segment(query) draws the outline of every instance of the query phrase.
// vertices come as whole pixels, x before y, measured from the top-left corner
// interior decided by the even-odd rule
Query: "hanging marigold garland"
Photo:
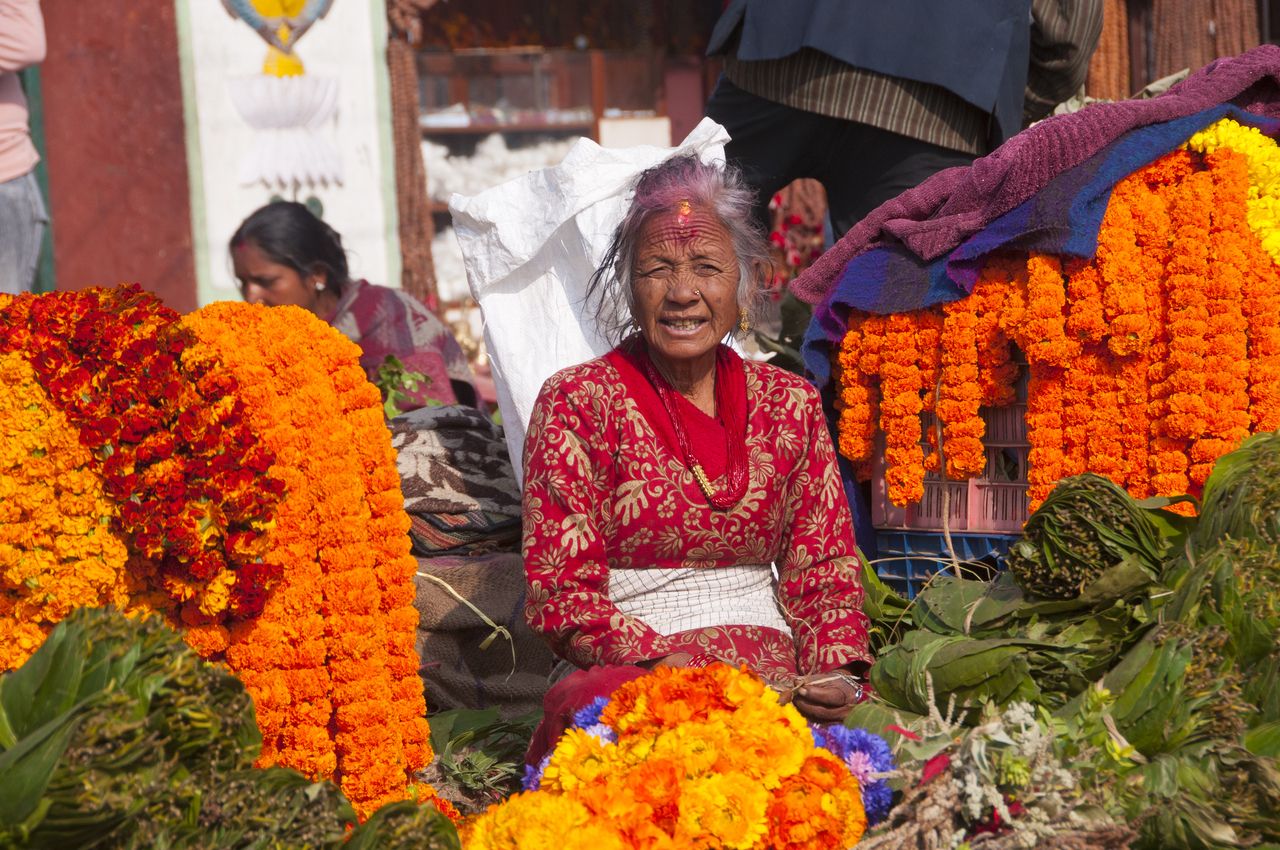
[[[41,644],[49,630],[75,608],[112,604],[123,609],[129,601],[122,576],[128,549],[111,528],[117,507],[104,493],[104,482],[77,430],[49,399],[30,364],[19,353],[0,354],[0,671],[20,666]]]
[[[878,367],[870,373],[862,370],[859,365],[864,351],[864,337],[862,324],[851,325],[843,340],[838,357],[839,367],[847,378],[835,403],[839,418],[839,449],[845,457],[864,461],[872,456],[878,411],[878,388],[871,376],[878,373]]]
[[[1025,266],[1008,258],[1000,257],[989,262],[976,284],[971,297],[975,302],[976,321],[974,330],[978,359],[978,379],[981,404],[990,407],[1003,407],[1015,401],[1018,367],[1013,358],[1012,345],[1003,324],[1006,318],[1021,314],[1022,304],[1021,293],[1009,286],[1017,277],[1025,272]]]
[[[413,775],[432,759],[415,640],[417,626],[407,517],[379,395],[358,364],[359,348],[316,317],[300,309],[220,303],[183,319],[135,286],[0,298],[0,671],[19,665],[71,608],[106,604],[164,613],[203,657],[228,664],[244,682],[254,700],[263,742],[261,765],[286,765],[314,777],[336,779],[362,818],[389,800],[434,798],[431,787],[413,785]]]
[[[283,763],[314,775],[334,777],[362,816],[408,792],[413,772],[426,766],[431,756],[423,695],[413,648],[418,615],[412,606],[415,563],[409,553],[408,522],[378,393],[359,368],[357,346],[307,312],[297,308],[221,303],[208,306],[184,319],[205,346],[222,358],[240,382],[251,422],[279,459],[273,470],[287,483],[289,495],[279,508],[268,560],[277,562],[288,578],[255,620],[238,625],[229,636],[226,659],[255,698],[264,739],[262,764]]]
[[[1017,375],[1009,342],[1025,354],[1029,376],[1027,398],[1028,492],[1033,510],[1061,477],[1087,470],[1107,476],[1140,497],[1197,493],[1217,457],[1233,449],[1250,431],[1280,428],[1280,274],[1272,257],[1280,257],[1280,148],[1255,130],[1224,120],[1115,186],[1099,235],[1097,256],[1087,262],[1042,255],[991,257],[968,298],[942,307],[882,317],[854,314],[838,366],[842,406],[839,426],[842,453],[864,465],[874,458],[875,412],[870,400],[880,394],[879,423],[885,435],[884,472],[890,501],[900,506],[921,500],[925,470],[939,464],[936,434],[923,432],[920,419],[936,393],[942,457],[949,478],[982,475],[981,417],[975,406],[1001,407],[1015,400]],[[936,360],[926,346],[941,327]]]
[[[880,349],[881,428],[885,436],[886,481],[895,505],[919,501],[924,495],[924,459],[920,441],[922,433],[921,420],[923,383],[919,360],[916,329],[919,317],[897,314],[887,318],[884,334],[884,342]]]
[[[1239,444],[1249,435],[1248,356],[1248,321],[1241,307],[1247,258],[1241,243],[1247,230],[1240,205],[1233,202],[1249,190],[1248,161],[1232,149],[1222,148],[1206,156],[1213,183],[1214,200],[1211,209],[1211,224],[1213,255],[1205,289],[1208,305],[1207,350],[1205,354],[1207,427],[1191,446],[1191,478],[1202,484],[1215,460]]]
[[[941,347],[941,373],[936,414],[943,424],[943,443],[945,447],[945,471],[948,478],[963,479],[981,475],[986,467],[986,456],[982,441],[985,431],[985,423],[980,414],[982,395],[978,380],[977,303],[969,298],[946,305]]]

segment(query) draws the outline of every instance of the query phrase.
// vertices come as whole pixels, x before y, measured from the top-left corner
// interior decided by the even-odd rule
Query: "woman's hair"
[[[754,320],[759,305],[765,271],[771,264],[764,235],[754,216],[755,193],[745,184],[737,168],[704,163],[695,155],[682,155],[667,160],[643,172],[638,179],[630,207],[618,227],[599,267],[590,278],[586,298],[606,339],[617,345],[636,328],[633,309],[632,276],[640,232],[651,215],[674,208],[682,201],[712,211],[728,233],[739,267],[738,304]]]
[[[290,267],[302,275],[325,272],[326,283],[335,294],[341,294],[349,280],[347,257],[338,233],[301,203],[286,201],[276,201],[260,208],[243,221],[230,239],[229,247],[232,251],[248,242],[253,243],[273,262]]]

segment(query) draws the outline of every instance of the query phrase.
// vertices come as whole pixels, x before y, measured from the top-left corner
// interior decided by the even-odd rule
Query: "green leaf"
[[[4,716],[5,737],[22,738],[52,718],[69,710],[75,703],[79,695],[81,676],[85,661],[85,636],[82,628],[76,624],[60,624],[23,666],[0,677],[0,711]]]
[[[36,825],[29,823],[30,816],[37,810],[59,760],[67,748],[75,728],[75,717],[70,713],[65,713],[26,735],[15,746],[0,753],[0,825],[16,826],[24,823],[29,829]]]
[[[1245,732],[1243,739],[1243,747],[1253,755],[1274,758],[1280,758],[1280,722],[1273,721],[1256,727]]]
[[[960,708],[975,709],[988,701],[1002,704],[1014,699],[1036,700],[1041,692],[1030,674],[1029,653],[1039,650],[1065,651],[1051,643],[1014,638],[976,639],[959,636],[941,636],[917,629],[907,634],[901,643],[887,650],[872,668],[871,681],[877,692],[891,705],[921,714],[928,713],[927,681],[932,681],[938,708],[946,710],[950,698],[954,696]]]

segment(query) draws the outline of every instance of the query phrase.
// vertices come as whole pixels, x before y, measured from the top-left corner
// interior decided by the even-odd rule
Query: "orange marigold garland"
[[[1138,270],[1142,267],[1142,249],[1137,240],[1138,221],[1135,216],[1141,200],[1151,196],[1141,171],[1124,179],[1115,187],[1100,229],[1096,259],[1085,266],[1085,275],[1098,274],[1100,297],[1084,301],[1088,306],[1072,304],[1072,311],[1102,308],[1102,330],[1111,353],[1119,357],[1132,356],[1142,352],[1150,345],[1152,334],[1148,311],[1146,286]],[[1079,296],[1087,300],[1089,293],[1080,291]],[[1089,339],[1095,342],[1103,341],[1100,335]]]
[[[1026,307],[1022,320],[1016,327],[1013,337],[1031,364],[1039,363],[1056,367],[1067,367],[1080,350],[1079,343],[1068,339],[1066,332],[1066,289],[1060,259],[1049,255],[1033,254],[1027,262]]]
[[[1066,331],[1069,337],[1082,344],[1103,342],[1109,329],[1103,307],[1104,277],[1098,263],[1087,263],[1074,258],[1067,266],[1067,297],[1069,310],[1066,322]],[[1100,240],[1099,255],[1101,259],[1104,247]]]
[[[104,482],[88,449],[81,444],[79,432],[49,399],[31,366],[20,353],[0,354],[0,672],[18,667],[40,646],[49,630],[75,608],[109,605],[125,608],[128,600],[122,577],[128,550],[112,530],[111,522],[118,511],[104,492]]]
[[[981,404],[990,407],[1003,407],[1015,401],[1018,368],[1013,359],[1011,343],[1002,325],[1006,313],[1018,309],[1019,300],[1014,300],[1011,284],[1016,274],[1025,268],[1019,260],[1016,268],[1011,268],[1012,261],[1006,258],[996,258],[989,262],[983,271],[970,297],[976,300],[975,313],[977,320],[974,330],[978,359],[978,379]]]
[[[913,313],[920,376],[922,413],[921,426],[924,437],[921,467],[927,474],[937,474],[940,468],[940,425],[936,412],[942,361],[942,339],[944,316],[937,308]]]
[[[225,303],[208,306],[185,319],[203,344],[223,359],[240,381],[252,423],[279,459],[273,470],[288,484],[288,496],[278,510],[269,557],[285,569],[285,578],[256,621],[239,624],[232,632],[225,657],[254,697],[264,738],[262,764],[285,764],[315,776],[334,776],[363,817],[382,803],[408,795],[412,774],[430,761],[424,703],[416,663],[405,664],[413,647],[415,620],[404,613],[412,598],[413,561],[408,555],[403,504],[377,392],[359,370],[357,346],[302,309]]]
[[[855,463],[870,460],[874,451],[875,424],[877,419],[878,399],[877,388],[873,377],[878,371],[869,373],[859,368],[866,337],[864,331],[865,319],[853,318],[838,353],[838,374],[843,377],[836,403],[839,418],[838,431],[840,452]]]
[[[1061,379],[1061,466],[1058,474],[1063,477],[1082,474],[1088,465],[1090,433],[1096,418],[1096,412],[1089,403],[1094,389],[1095,372],[1099,365],[1097,356],[1089,353],[1082,353],[1073,359],[1072,367],[1060,371]]]
[[[932,426],[921,441],[921,418],[935,393],[949,475],[975,475],[953,456],[976,457],[954,425],[973,421],[974,405],[999,406],[1013,401],[1015,371],[1008,342],[1017,343],[1031,364],[1026,415],[1030,495],[1033,508],[1061,477],[1087,470],[1106,475],[1139,497],[1196,492],[1216,460],[1251,431],[1280,429],[1280,271],[1268,252],[1280,249],[1280,145],[1254,131],[1224,120],[1192,138],[1187,149],[1172,152],[1116,184],[1099,233],[1097,256],[1088,262],[1041,255],[990,257],[969,297],[945,307],[939,371],[927,347],[937,327],[937,310],[850,319],[859,330],[858,351],[840,359],[841,386],[852,390],[840,420],[842,443],[865,455],[874,433],[865,397],[879,388],[889,498],[897,504],[918,500],[924,469],[935,469],[938,441]]]
[[[886,321],[885,317],[877,315],[866,315],[861,318],[862,340],[858,360],[858,369],[863,375],[879,377]],[[855,463],[855,468],[860,481],[870,480],[872,473],[872,464],[870,455],[863,460]],[[869,405],[868,415],[872,418],[868,428],[874,434],[880,414],[879,406],[881,394],[876,392],[873,405]],[[878,384],[873,384],[873,388],[878,391]]]
[[[1206,155],[1213,183],[1214,199],[1211,216],[1212,252],[1209,273],[1205,281],[1208,315],[1205,356],[1207,423],[1203,435],[1192,444],[1190,451],[1192,480],[1202,485],[1217,458],[1233,450],[1249,435],[1248,354],[1248,322],[1241,307],[1248,257],[1241,243],[1248,237],[1248,223],[1243,201],[1249,194],[1248,164],[1244,157],[1227,148]]]
[[[1208,310],[1203,284],[1209,272],[1210,209],[1213,202],[1212,177],[1204,172],[1192,172],[1182,181],[1170,207],[1173,245],[1164,282],[1168,351],[1164,380],[1152,390],[1157,406],[1153,486],[1158,494],[1186,493],[1191,482],[1188,454],[1191,443],[1202,434],[1207,423],[1204,358],[1207,352]]]
[[[944,322],[944,316],[940,309],[934,308],[913,313],[915,328],[915,348],[918,358],[923,409],[931,413],[935,411],[937,391],[942,363],[942,342]]]
[[[1031,365],[1026,414],[1028,453],[1028,493],[1031,511],[1035,509],[1047,496],[1056,482],[1063,478],[1065,467],[1063,425],[1063,369],[1040,363]]]
[[[1248,259],[1242,283],[1244,313],[1248,328],[1250,419],[1255,431],[1268,431],[1280,428],[1280,330],[1280,283],[1276,264],[1267,257],[1280,259],[1280,168],[1280,148],[1274,139],[1264,136],[1257,128],[1245,127],[1230,119],[1224,119],[1192,137],[1188,147],[1211,154],[1224,147],[1246,160],[1249,177],[1245,214],[1254,239],[1243,239],[1241,245]]]
[[[897,506],[917,502],[923,497],[925,472],[921,445],[922,379],[917,348],[915,321],[911,315],[896,314],[887,318],[880,358],[881,394],[881,428],[885,436],[886,481],[890,500]]]
[[[977,328],[980,299],[970,297],[946,305],[942,349],[942,368],[936,413],[943,424],[943,447],[947,478],[964,479],[982,474],[986,464],[986,455],[982,442],[986,425],[980,414],[982,394],[979,382]]]
[[[1161,158],[1122,183],[1125,190],[1111,198],[1114,204],[1128,204],[1134,225],[1133,236],[1140,251],[1133,257],[1136,265],[1126,268],[1115,266],[1114,271],[1137,278],[1142,284],[1150,337],[1148,345],[1131,356],[1113,363],[1118,404],[1121,408],[1121,438],[1126,466],[1125,485],[1132,493],[1142,496],[1151,495],[1151,474],[1152,411],[1150,392],[1152,381],[1163,380],[1154,369],[1166,359],[1168,341],[1165,326],[1165,305],[1162,297],[1164,270],[1168,261],[1170,220],[1165,187],[1191,172],[1191,160],[1186,151],[1177,151]],[[1100,246],[1118,237],[1105,227],[1099,234]]]
[[[1125,453],[1124,434],[1131,426],[1121,415],[1119,371],[1124,369],[1127,358],[1108,358],[1102,354],[1092,351],[1082,357],[1091,373],[1091,398],[1085,401],[1086,409],[1091,408],[1096,412],[1089,429],[1086,470],[1110,479],[1121,487],[1125,485],[1128,471]]]
[[[1280,269],[1273,263],[1264,262],[1270,257],[1255,240],[1241,240],[1248,260],[1242,285],[1242,309],[1248,325],[1250,413],[1251,430],[1255,432],[1280,430]]]

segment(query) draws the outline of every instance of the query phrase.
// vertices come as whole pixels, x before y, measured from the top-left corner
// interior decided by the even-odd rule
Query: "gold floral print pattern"
[[[732,663],[745,663],[771,680],[870,660],[851,520],[816,390],[798,377],[766,364],[745,362],[748,412],[747,443],[750,472],[748,490],[738,505],[727,511],[714,510],[677,453],[660,439],[607,356],[561,371],[545,383],[531,418],[525,450],[524,551],[528,589],[525,613],[533,629],[544,636],[558,654],[579,666],[636,663],[680,651],[707,652]],[[610,569],[669,567],[714,568],[771,562],[777,565],[779,601],[795,637],[757,626],[723,626],[664,636],[636,618],[624,615],[607,597]]]

